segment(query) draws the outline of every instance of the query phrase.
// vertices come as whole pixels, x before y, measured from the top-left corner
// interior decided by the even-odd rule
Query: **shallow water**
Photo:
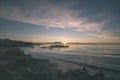
[[[81,59],[78,61],[85,63],[96,65],[106,66],[109,67],[113,68],[118,69],[120,70],[120,45],[68,45],[71,47],[67,48],[56,48],[52,49],[46,48],[38,48],[41,46],[35,46],[35,48],[28,48],[28,51],[33,52],[41,52],[39,53],[44,52],[48,53],[61,54],[67,54],[71,56],[73,56],[73,58]],[[41,45],[44,46],[50,46],[48,45]]]
[[[44,53],[42,54],[50,57],[59,59],[64,60],[70,61],[78,63],[82,63],[90,65],[103,67],[114,70],[118,71],[116,70],[120,71],[120,45],[68,45],[71,47],[67,48],[56,48],[52,49],[48,48],[39,48],[41,47],[50,46],[48,45],[43,45],[39,46],[35,46],[34,48],[24,48],[24,51],[30,53],[39,54]],[[120,75],[119,73],[118,75]]]

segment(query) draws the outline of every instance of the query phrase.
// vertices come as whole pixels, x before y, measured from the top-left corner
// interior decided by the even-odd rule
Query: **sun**
[[[67,41],[62,41],[65,46],[66,42]]]

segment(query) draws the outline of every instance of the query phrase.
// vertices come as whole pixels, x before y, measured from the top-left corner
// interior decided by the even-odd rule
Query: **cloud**
[[[104,17],[108,14],[103,12],[102,12],[98,14],[95,13],[91,16],[87,16],[87,15],[83,17],[84,13],[90,13],[85,9],[72,9],[71,7],[77,4],[75,3],[77,2],[61,2],[60,4],[51,0],[22,0],[17,2],[14,0],[11,1],[13,2],[5,2],[3,1],[0,6],[0,17],[8,19],[10,19],[23,22],[30,23],[43,26],[47,28],[53,27],[62,28],[70,28],[76,31],[84,32],[85,33],[92,36],[107,38],[111,35],[114,36],[113,34],[103,30],[102,28],[106,26],[106,25],[112,21],[112,18],[110,17]]]

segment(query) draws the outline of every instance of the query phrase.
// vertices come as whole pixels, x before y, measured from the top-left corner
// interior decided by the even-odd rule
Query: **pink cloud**
[[[34,10],[29,10],[24,12],[21,8],[20,6],[16,7],[13,8],[12,6],[11,11],[7,8],[9,7],[2,8],[4,7],[0,8],[0,15],[1,13],[0,18],[1,17],[14,20],[23,22],[30,23],[43,26],[48,28],[52,27],[63,28],[70,28],[76,31],[79,31],[86,32],[86,34],[90,35],[91,33],[91,36],[95,35],[97,36],[104,37],[101,28],[105,26],[108,22],[109,22],[111,21],[107,19],[103,21],[96,22],[92,21],[87,22],[87,18],[82,18],[77,16],[79,15],[80,16],[83,11],[73,10],[75,9],[69,9],[68,7],[74,4],[65,5],[60,7],[59,7],[50,3],[47,3],[49,2],[45,0],[41,5],[36,5],[36,7],[32,9]],[[95,17],[99,17],[105,14],[100,14]],[[104,34],[105,36],[109,34]],[[31,5],[32,7],[32,4]]]

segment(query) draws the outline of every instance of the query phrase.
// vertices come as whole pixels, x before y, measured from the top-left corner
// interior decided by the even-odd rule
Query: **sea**
[[[46,45],[42,45],[31,47],[25,47],[21,49],[27,54],[31,54],[32,55],[36,58],[52,59],[59,60],[74,64],[83,66],[88,68],[92,70],[93,67],[93,70],[100,70],[98,71],[102,70],[107,76],[117,79],[115,80],[120,80],[120,45],[114,44],[69,44],[69,47],[67,48],[49,48],[50,44],[44,44]]]

